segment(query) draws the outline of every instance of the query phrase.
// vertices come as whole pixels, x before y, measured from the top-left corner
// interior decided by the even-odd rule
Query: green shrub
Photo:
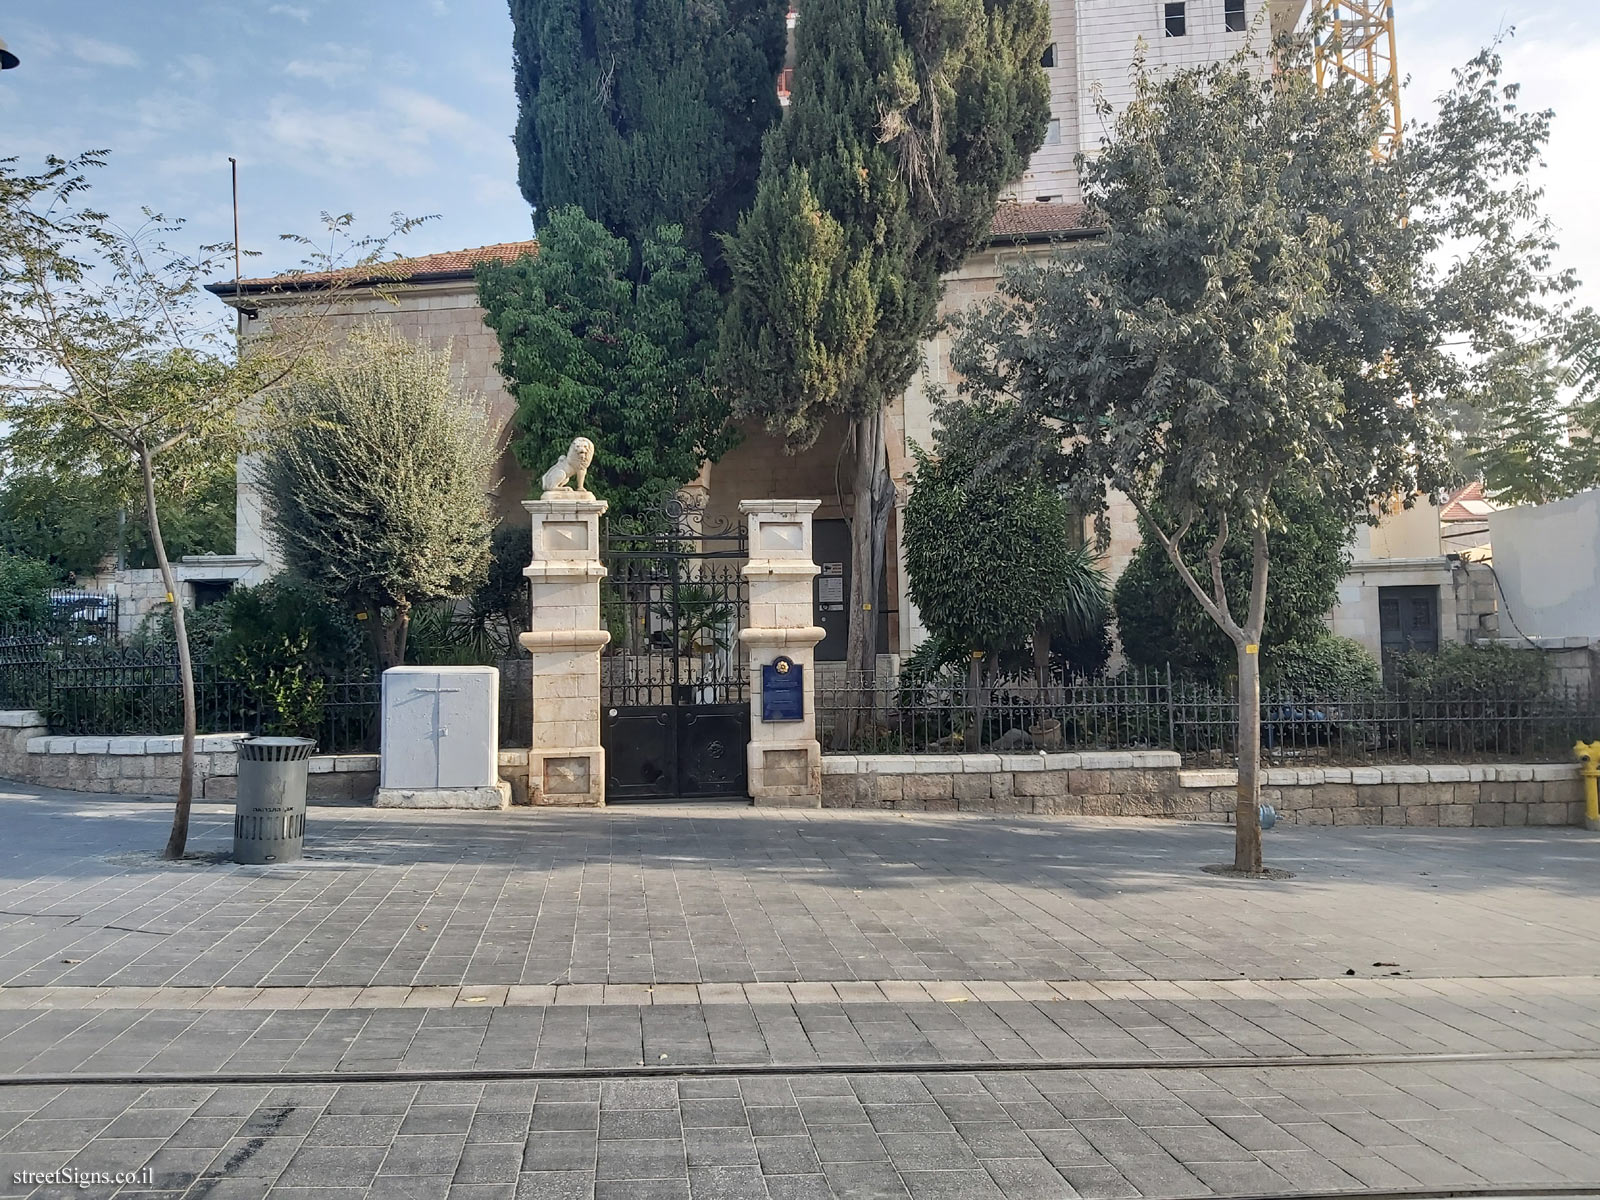
[[[217,608],[223,609],[227,626],[210,647],[209,660],[214,672],[243,684],[257,707],[262,733],[307,736],[317,732],[323,717],[328,677],[365,669],[370,660],[366,640],[353,616],[303,581],[284,574],[253,588],[235,588]]]
[[[1549,676],[1544,658],[1539,652],[1496,645],[1478,646],[1447,644],[1434,654],[1412,653],[1396,656],[1394,663],[1395,682],[1403,693],[1417,700],[1446,701],[1468,699],[1505,700],[1535,700],[1545,695]]]
[[[48,563],[38,560],[0,551],[0,624],[42,622],[51,615],[49,592],[55,581],[55,573]]]
[[[1376,692],[1382,685],[1380,664],[1357,641],[1328,634],[1310,640],[1263,647],[1262,686],[1271,690],[1335,697],[1358,697]]]

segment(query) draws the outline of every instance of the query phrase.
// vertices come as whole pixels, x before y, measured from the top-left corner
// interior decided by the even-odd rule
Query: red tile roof
[[[1092,228],[1088,223],[1088,209],[1083,205],[1058,202],[1002,202],[997,208],[993,222],[991,236],[996,239],[1013,238],[1030,238],[1053,234],[1086,233]]]
[[[489,261],[506,262],[537,251],[538,242],[531,240],[501,243],[480,247],[442,252],[411,258],[399,258],[341,272],[290,273],[267,277],[241,279],[241,291],[259,291],[323,283],[347,276],[350,282],[408,282],[469,277],[477,264]],[[232,281],[208,286],[215,294],[232,294]]]
[[[1482,521],[1494,507],[1486,498],[1484,486],[1481,482],[1473,481],[1452,495],[1440,512],[1440,522],[1459,522]]]
[[[325,283],[346,275],[350,283],[373,282],[403,283],[469,277],[477,264],[487,261],[511,261],[520,256],[537,252],[538,242],[530,239],[406,258],[401,258],[346,272],[291,273],[240,280],[240,290],[246,292],[260,292],[278,289],[293,290],[303,286]],[[990,236],[996,240],[1037,240],[1051,236],[1090,233],[1085,206],[1058,202],[1004,202],[997,207]],[[231,281],[208,285],[213,293],[226,296],[234,292]]]

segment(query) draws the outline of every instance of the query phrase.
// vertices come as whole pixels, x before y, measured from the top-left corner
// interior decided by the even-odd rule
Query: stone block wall
[[[0,711],[0,777],[61,789],[106,794],[176,796],[181,763],[181,738],[176,736],[79,737],[49,736],[42,714],[29,710]],[[377,787],[379,774],[378,755],[314,755],[309,766],[308,799],[313,802],[370,801]],[[209,734],[197,738],[195,755],[196,799],[231,800],[237,796],[237,743],[246,733]]]
[[[1165,751],[1014,755],[830,756],[823,758],[823,806],[833,808],[1171,818],[1226,823],[1234,818],[1236,774],[1231,770],[1182,770],[1180,755]],[[1575,764],[1495,764],[1267,770],[1262,795],[1286,823],[1435,827],[1464,826],[1583,825],[1584,805]]]
[[[1488,764],[1267,770],[1262,799],[1280,812],[1280,819],[1295,824],[1447,827],[1555,826],[1584,824],[1582,785],[1575,764]],[[1234,809],[1234,771],[1180,771],[1180,784],[1186,791],[1206,794],[1211,819],[1230,820]]]

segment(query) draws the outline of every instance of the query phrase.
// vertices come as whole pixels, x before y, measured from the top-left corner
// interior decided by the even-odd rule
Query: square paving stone
[[[655,1110],[676,1109],[679,1101],[678,1083],[668,1080],[609,1080],[602,1082],[600,1100],[603,1108],[610,1110]]]
[[[599,1126],[600,1106],[598,1102],[562,1102],[548,1103],[538,1100],[533,1108],[530,1125],[530,1131],[562,1131],[595,1130]]]
[[[296,1137],[274,1138],[235,1138],[212,1155],[204,1173],[223,1177],[276,1178],[285,1168],[300,1148],[301,1139]],[[173,1152],[163,1150],[157,1158]]]
[[[390,1113],[328,1116],[320,1117],[306,1136],[306,1145],[347,1146],[388,1146],[399,1131],[403,1120],[402,1113]]]
[[[367,1187],[371,1185],[386,1154],[386,1147],[336,1147],[306,1146],[296,1153],[277,1181],[276,1187]]]
[[[984,1161],[983,1166],[1003,1196],[1010,1200],[1056,1200],[1068,1194],[1068,1186],[1060,1174],[1043,1159],[1016,1158]]]
[[[1004,1196],[987,1173],[982,1171],[957,1171],[927,1170],[927,1171],[902,1171],[902,1181],[914,1200],[1005,1200]]]
[[[520,1173],[524,1149],[523,1145],[469,1144],[463,1150],[454,1178],[455,1184],[515,1184]]]
[[[611,1110],[602,1105],[600,1116],[599,1136],[603,1139],[649,1138],[677,1138],[682,1136],[683,1129],[676,1106],[669,1110],[639,1109]]]
[[[878,1135],[870,1127],[837,1126],[811,1129],[810,1134],[813,1147],[822,1164],[831,1163],[888,1161],[888,1153]]]
[[[804,1136],[787,1136],[783,1137],[761,1137],[756,1139],[756,1147],[762,1172],[769,1176],[775,1175],[820,1174],[821,1166],[808,1138]]]
[[[684,1142],[673,1139],[603,1140],[599,1144],[596,1168],[596,1180],[641,1180],[681,1177],[686,1169]]]
[[[824,1173],[835,1195],[844,1200],[904,1200],[909,1194],[898,1173],[889,1163],[849,1162],[847,1163],[824,1163]]]
[[[593,1200],[690,1200],[691,1195],[687,1178],[631,1180],[596,1180]]]
[[[595,1194],[595,1178],[591,1171],[535,1171],[523,1173],[520,1177],[515,1192],[515,1200],[592,1200]]]
[[[392,1139],[379,1171],[380,1176],[443,1177],[447,1179],[453,1175],[464,1145],[463,1137],[458,1134],[428,1134],[424,1135],[400,1135]]]
[[[768,1176],[765,1181],[770,1200],[834,1200],[835,1194],[824,1174],[808,1175]]]
[[[742,1101],[735,1097],[724,1098],[685,1100],[680,1103],[680,1111],[684,1128],[736,1127],[748,1127],[748,1122]]]
[[[524,1146],[523,1159],[523,1171],[547,1173],[594,1172],[598,1147],[597,1133],[592,1130],[582,1131],[531,1131]]]
[[[746,1113],[752,1133],[758,1136],[767,1136],[804,1133],[806,1127],[798,1107],[747,1106]]]
[[[754,1166],[758,1160],[754,1138],[748,1130],[737,1128],[706,1128],[684,1130],[683,1137],[688,1165],[693,1166]]]
[[[952,1122],[939,1105],[930,1103],[918,1104],[884,1104],[870,1103],[865,1106],[870,1123],[880,1133],[893,1133],[928,1131],[946,1131],[953,1128]]]
[[[748,1167],[709,1167],[689,1169],[690,1191],[695,1200],[769,1200],[769,1194],[760,1169]]]
[[[958,1134],[953,1131],[949,1133],[881,1133],[880,1138],[891,1159],[902,1171],[918,1169],[939,1170],[954,1169],[977,1170],[979,1165],[975,1156]]]

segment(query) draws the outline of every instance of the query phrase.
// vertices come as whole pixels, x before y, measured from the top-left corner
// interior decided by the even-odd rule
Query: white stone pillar
[[[751,738],[747,749],[749,794],[758,806],[821,807],[821,750],[816,736],[814,648],[826,632],[816,625],[813,610],[813,580],[820,570],[812,560],[812,515],[821,503],[815,500],[761,500],[741,502],[740,511],[747,519],[750,560],[742,570],[749,583],[749,620],[739,637],[748,654],[751,685]],[[786,657],[802,674],[803,713],[799,721],[763,721],[763,669]]]
[[[600,619],[600,583],[606,572],[599,558],[599,520],[608,505],[602,500],[575,498],[524,501],[532,520],[532,561],[525,571],[530,583],[531,631],[520,636],[520,644],[531,653],[533,727],[529,757],[529,799],[533,805],[596,806],[605,804],[605,755],[600,743],[600,654],[611,638]]]

